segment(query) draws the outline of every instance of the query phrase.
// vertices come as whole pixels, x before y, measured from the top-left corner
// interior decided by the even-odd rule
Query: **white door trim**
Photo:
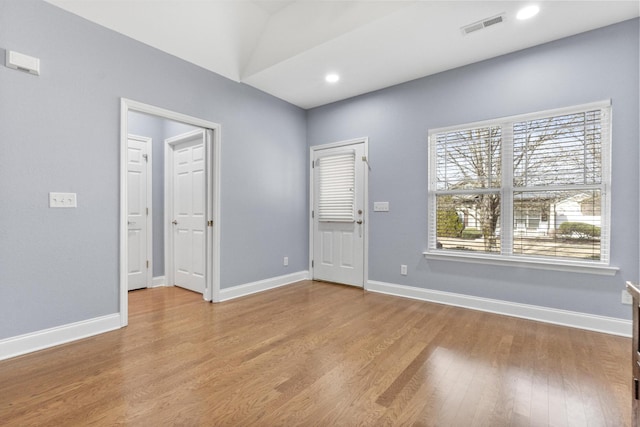
[[[120,240],[119,251],[119,278],[120,298],[119,305],[121,326],[127,326],[128,320],[127,257],[128,253],[127,240],[127,165],[128,111],[135,111],[149,114],[211,130],[212,137],[207,139],[206,143],[207,157],[207,217],[213,221],[213,227],[207,227],[207,272],[205,292],[203,296],[205,300],[220,301],[220,204],[221,126],[216,123],[124,98],[121,98],[120,161],[120,203],[119,236]]]
[[[146,201],[148,212],[146,216],[146,228],[147,240],[146,238],[147,250],[146,258],[149,262],[149,265],[146,271],[146,288],[151,287],[153,276],[152,272],[153,268],[153,257],[152,220],[153,216],[152,205],[152,172],[153,168],[152,161],[152,140],[150,137],[128,134],[128,140],[131,139],[144,143],[147,149],[147,164],[146,183]]]
[[[310,147],[309,170],[309,195],[309,209],[308,213],[309,223],[309,260],[308,264],[309,272],[309,276],[313,279],[314,273],[312,263],[314,252],[314,222],[311,216],[314,208],[314,170],[311,166],[314,160],[314,156],[317,151],[359,144],[364,144],[364,155],[368,166],[364,168],[363,184],[364,198],[364,226],[363,243],[364,247],[363,278],[363,289],[368,291],[368,249],[369,217],[368,186],[369,181],[368,146],[368,137],[364,137],[314,146]]]

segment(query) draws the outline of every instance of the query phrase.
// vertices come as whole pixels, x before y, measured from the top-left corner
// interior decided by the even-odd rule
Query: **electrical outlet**
[[[407,265],[401,265],[400,274],[406,276],[407,274]]]
[[[288,257],[284,257],[283,261],[283,265],[286,266],[288,266],[289,262],[289,261]]]
[[[632,305],[633,302],[631,294],[625,289],[626,290],[622,290],[621,299],[621,303],[627,305]]]

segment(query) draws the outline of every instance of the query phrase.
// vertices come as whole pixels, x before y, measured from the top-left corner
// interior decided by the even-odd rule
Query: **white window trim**
[[[611,179],[612,113],[610,100],[596,102],[537,112],[434,129],[429,130],[428,159],[429,175],[428,190],[428,225],[427,250],[422,254],[425,258],[435,260],[458,261],[473,263],[584,273],[613,276],[620,268],[610,265]],[[496,189],[478,189],[437,191],[437,155],[435,155],[435,146],[432,142],[432,135],[466,129],[502,125],[503,137],[506,132],[512,133],[512,129],[504,124],[546,117],[562,115],[595,109],[609,109],[609,125],[602,151],[602,183],[591,186],[601,189],[603,195],[604,193],[602,211],[608,220],[601,227],[604,243],[602,247],[604,261],[578,261],[553,258],[533,257],[501,253],[500,254],[455,252],[436,248],[437,236],[435,235],[436,207],[435,199],[437,194],[474,193],[495,193]],[[514,191],[512,168],[503,171],[502,184],[498,191],[502,196],[502,209],[506,214],[501,216],[501,234],[506,234],[508,239],[513,240],[513,225],[511,220],[513,216],[512,196]],[[506,147],[502,147],[503,165],[512,162],[512,146]]]

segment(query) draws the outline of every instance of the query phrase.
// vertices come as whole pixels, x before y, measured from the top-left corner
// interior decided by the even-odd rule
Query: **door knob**
[[[173,225],[177,225],[178,224],[177,220],[173,220],[172,223]]]

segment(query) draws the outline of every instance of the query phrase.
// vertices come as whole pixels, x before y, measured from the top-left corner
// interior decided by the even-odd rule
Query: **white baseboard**
[[[515,317],[610,334],[626,337],[630,337],[632,332],[632,322],[627,320],[531,305],[510,302],[426,289],[375,281],[368,281],[367,291],[375,292],[438,303]]]
[[[224,288],[220,290],[220,294],[219,302],[224,301],[248,295],[300,281],[309,279],[309,271],[305,270],[290,274],[262,280],[228,288]]]
[[[166,286],[166,280],[165,276],[158,276],[152,278],[152,282],[150,288],[162,287]]]
[[[109,315],[38,331],[18,336],[0,340],[0,360],[6,359],[47,348],[88,337],[121,328],[120,317],[120,313]]]

